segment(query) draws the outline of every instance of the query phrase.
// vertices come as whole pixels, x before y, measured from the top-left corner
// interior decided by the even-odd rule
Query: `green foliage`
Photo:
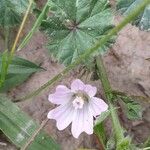
[[[142,109],[139,103],[136,102],[136,101],[129,97],[125,96],[121,96],[121,98],[125,104],[125,112],[127,116],[127,118],[131,120],[140,119],[142,118]]]
[[[117,150],[133,150],[131,149],[131,145],[130,142],[131,144],[131,139],[128,137],[127,137],[123,139],[117,144],[116,149]]]
[[[96,118],[95,122],[95,126],[96,126],[101,123],[110,115],[110,111],[108,110],[109,111],[102,112],[101,115]]]
[[[51,0],[51,10],[50,14],[47,18],[47,19],[43,21],[41,26],[42,28],[47,34],[50,38],[50,43],[49,41],[48,50],[49,48],[51,54],[62,63],[66,65],[68,65],[73,62],[90,47],[94,44],[96,43],[97,39],[98,39],[102,38],[107,31],[112,28],[112,24],[113,16],[109,6],[108,0],[68,0],[70,1],[62,0]],[[98,49],[97,54],[96,51],[93,55],[93,56],[100,53],[104,52],[113,41],[109,40],[104,46]],[[81,60],[84,62],[88,63],[87,62],[87,60]],[[93,58],[92,55],[91,58]]]
[[[0,0],[0,26],[3,27],[11,27],[19,23],[20,23],[22,14],[25,12],[29,3],[29,1],[27,0]]]
[[[133,102],[128,103],[127,106],[127,115],[128,119],[134,120],[137,119],[141,119],[142,117],[142,111],[141,107],[138,103],[131,101]]]
[[[105,148],[106,140],[106,135],[105,128],[103,123],[101,123],[95,126],[94,127],[94,133],[96,134],[100,141],[103,147],[104,148]]]
[[[115,148],[115,137],[112,135],[111,135],[109,140],[107,141],[106,146],[106,150],[114,150]]]
[[[119,142],[121,143],[118,143],[116,150],[141,150],[141,148],[135,147],[137,146],[131,143],[131,138],[130,137],[126,137],[121,141]]]
[[[31,136],[36,130],[39,126],[29,117],[23,112],[19,109],[17,105],[11,102],[12,101],[5,96],[6,95],[0,94],[0,128],[5,135],[18,147],[21,148],[28,140]],[[46,134],[42,131],[41,131],[33,142],[29,147],[28,150],[46,150],[50,149],[55,150],[59,150],[59,147],[51,137]]]
[[[144,12],[143,12],[134,20],[133,24],[134,24],[140,28],[141,30],[145,30],[149,31],[150,29],[150,5],[149,5],[145,8]],[[118,0],[117,9],[123,13],[125,15],[127,15],[139,5],[140,5],[140,3],[144,0]]]
[[[146,147],[150,147],[150,135],[146,141],[145,140],[144,146]]]
[[[42,11],[40,13],[40,10],[36,9],[33,10],[37,11],[35,13],[38,17],[31,30],[30,31],[23,40],[19,46],[17,51],[21,50],[30,40],[35,32],[36,32],[41,24],[42,20],[47,17],[46,16],[46,15],[48,11],[50,6],[49,7],[50,4],[48,0],[44,7]]]
[[[7,72],[8,64],[7,66],[8,58],[8,52],[6,51],[5,50],[1,56],[1,60],[0,63],[1,61],[0,66],[0,72],[1,70],[0,75],[0,88],[2,86],[5,80]]]
[[[7,76],[6,73],[5,71],[7,67],[7,64],[6,66],[8,59],[7,61],[7,57],[6,54],[8,53],[3,53],[5,54],[0,55],[0,71],[1,69],[0,77],[1,77],[0,79],[1,83],[0,92],[4,92],[9,90],[14,87],[20,84],[26,80],[32,73],[42,70],[43,68],[40,67],[33,63],[29,61],[18,57],[14,57],[14,59],[13,59],[11,64],[10,64],[8,69]],[[4,78],[5,76],[7,77],[5,78]]]

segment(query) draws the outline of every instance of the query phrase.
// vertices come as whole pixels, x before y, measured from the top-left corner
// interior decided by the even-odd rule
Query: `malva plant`
[[[113,25],[113,14],[108,0],[48,0],[43,9],[38,15],[38,17],[32,28],[23,40],[21,40],[21,34],[31,11],[34,12],[35,4],[32,0],[19,0],[15,1],[5,0],[0,0],[0,14],[4,14],[0,20],[0,27],[4,29],[4,33],[5,47],[4,52],[0,54],[0,91],[4,93],[0,95],[0,128],[5,135],[18,147],[22,150],[47,150],[52,149],[54,150],[61,149],[59,145],[49,136],[42,131],[41,131],[46,125],[51,123],[50,119],[55,119],[57,128],[62,131],[72,123],[71,129],[72,135],[77,139],[82,132],[89,134],[95,133],[100,143],[100,149],[105,150],[145,150],[150,149],[150,143],[149,138],[145,143],[138,146],[134,144],[130,135],[124,134],[128,131],[122,127],[117,113],[118,109],[116,102],[119,98],[126,106],[126,114],[129,119],[136,119],[141,118],[141,106],[126,94],[122,94],[119,92],[114,92],[109,81],[103,61],[102,55],[104,54],[115,41],[115,38],[119,32],[130,22],[138,26],[142,30],[150,31],[150,21],[149,17],[150,13],[150,0],[118,0],[117,5],[117,10],[124,14],[125,18],[116,26]],[[31,74],[37,71],[43,71],[42,67],[24,59],[15,56],[15,51],[20,50],[27,45],[33,35],[38,29],[45,32],[49,39],[47,46],[51,55],[66,66],[64,70],[36,90],[22,97],[18,97],[12,101],[7,97],[5,92],[27,80]],[[36,99],[35,97],[47,88],[63,78],[79,64],[91,67],[87,68],[93,71],[93,66],[95,66],[95,70],[104,90],[104,97],[105,101],[96,96],[97,88],[88,83],[84,83],[79,79],[72,81],[70,88],[69,88],[64,85],[58,85],[55,92],[49,95],[48,100],[52,103],[60,105],[48,112],[47,118],[43,121],[41,125],[37,125],[33,120],[20,110],[14,102],[24,101],[28,99]],[[108,117],[110,117],[112,122],[112,137],[107,137],[105,131],[104,120]],[[9,31],[13,29],[19,24],[21,24],[14,42],[10,41]],[[21,23],[22,16],[23,18]]]

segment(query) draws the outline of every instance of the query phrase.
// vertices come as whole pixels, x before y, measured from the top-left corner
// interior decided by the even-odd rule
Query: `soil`
[[[149,62],[150,54],[150,33],[143,31],[141,31],[136,27],[129,24],[120,32],[117,38],[116,42],[106,55],[103,57],[110,81],[112,86],[114,90],[116,90],[127,93],[129,95],[133,95],[146,97],[150,97],[150,60]],[[38,88],[56,75],[62,70],[64,69],[64,66],[58,63],[49,55],[47,50],[45,46],[48,41],[46,37],[42,32],[38,31],[35,34],[28,45],[16,54],[31,61],[39,64],[47,70],[45,71],[39,72],[32,75],[26,82],[14,89],[8,94],[14,98],[19,97],[25,95]],[[55,85],[49,87],[37,96],[30,100],[18,103],[18,106],[33,118],[37,122],[40,124],[46,117],[48,111],[55,107],[53,104],[49,103],[47,99],[48,95],[54,91],[57,84],[64,84],[69,86],[72,80],[79,77],[79,72],[77,68],[66,76],[63,80],[59,82]],[[96,137],[93,135],[82,134],[79,139],[73,138],[70,131],[70,127],[62,131],[58,131],[56,127],[56,122],[51,119],[45,128],[45,131],[53,137],[61,146],[63,150],[75,150],[79,148],[92,148],[99,149],[99,146]],[[139,101],[142,106],[143,112],[143,119],[136,121],[130,121],[123,115],[121,119],[123,125],[127,130],[133,138],[135,143],[143,142],[148,138],[150,131],[150,106],[148,102],[144,101]],[[99,81],[84,80],[84,81],[93,85],[98,88],[98,95],[104,98],[102,88]],[[12,147],[3,146],[2,147],[0,143],[0,150],[16,150]],[[110,133],[111,129],[110,121],[109,119],[105,122],[109,133]],[[122,19],[120,16],[116,16],[115,22],[116,24]]]

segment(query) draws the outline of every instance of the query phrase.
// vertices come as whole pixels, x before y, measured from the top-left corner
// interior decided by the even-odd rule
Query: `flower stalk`
[[[103,87],[105,94],[106,98],[108,102],[111,114],[111,117],[113,125],[114,131],[115,131],[116,141],[118,143],[124,139],[123,129],[122,128],[119,121],[116,110],[114,108],[113,103],[112,105],[113,100],[112,91],[110,83],[107,75],[106,70],[104,66],[103,61],[101,56],[102,55],[96,57],[97,70],[98,69],[97,71]]]
[[[149,0],[143,0],[139,6],[137,6],[137,8],[126,17],[125,18],[121,23],[108,32],[108,34],[102,38],[98,40],[96,44],[92,47],[88,49],[81,55],[80,56],[77,60],[66,68],[60,73],[58,74],[53,78],[36,90],[23,97],[17,99],[16,101],[20,101],[24,100],[29,99],[39,94],[44,90],[51,85],[52,85],[57,81],[58,81],[63,78],[64,78],[66,74],[82,62],[82,60],[84,60],[86,59],[100,47],[101,47],[106,44],[106,42],[110,39],[120,31],[129,23],[137,17],[144,9],[150,2]],[[108,91],[110,90],[108,89],[107,89]],[[111,96],[110,94],[109,96]]]

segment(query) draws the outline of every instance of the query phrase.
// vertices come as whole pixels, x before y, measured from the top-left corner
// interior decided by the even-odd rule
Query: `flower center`
[[[84,104],[84,101],[82,97],[76,96],[72,103],[73,103],[73,107],[76,109],[82,109]]]

